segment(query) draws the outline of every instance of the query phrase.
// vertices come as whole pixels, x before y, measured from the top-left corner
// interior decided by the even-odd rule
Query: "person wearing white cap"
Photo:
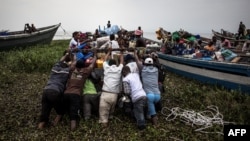
[[[161,93],[159,89],[158,78],[158,68],[155,66],[154,65],[153,59],[149,57],[145,59],[143,66],[142,64],[139,60],[136,51],[135,53],[135,59],[136,61],[141,74],[141,78],[143,85],[143,87],[145,91],[147,96],[147,100],[148,112],[147,114],[151,116],[151,121],[153,125],[156,125],[157,123],[158,118],[156,114],[156,109],[155,104],[160,101],[161,97]]]

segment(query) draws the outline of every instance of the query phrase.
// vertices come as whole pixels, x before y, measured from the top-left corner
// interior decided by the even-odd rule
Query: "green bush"
[[[69,41],[65,40],[67,41],[53,41],[52,44],[48,45],[41,45],[33,46],[26,48],[22,50],[17,50],[6,52],[1,52],[0,55],[1,56],[0,61],[1,59],[4,64],[6,64],[6,69],[8,69],[14,72],[28,72],[26,73],[35,72],[48,72],[57,60],[58,61],[63,54],[64,50],[68,47],[67,45]]]

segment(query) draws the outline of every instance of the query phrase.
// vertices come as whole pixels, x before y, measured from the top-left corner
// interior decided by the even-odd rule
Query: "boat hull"
[[[55,25],[37,29],[37,31],[30,33],[22,33],[20,32],[22,31],[16,32],[20,34],[13,34],[15,33],[8,35],[4,36],[0,36],[0,51],[5,51],[22,48],[25,47],[40,44],[49,44],[52,40],[60,24],[56,25]]]
[[[231,89],[239,91],[250,94],[250,77],[245,75],[234,74],[227,72],[214,69],[210,69],[208,63],[206,67],[205,64],[201,65],[195,64],[197,65],[192,65],[175,61],[174,62],[172,58],[171,60],[171,55],[169,55],[158,53],[160,63],[164,66],[164,68],[168,70],[184,76],[190,78],[200,81],[204,83],[208,83],[222,86],[228,89]],[[203,61],[206,62],[210,62],[208,61]],[[193,62],[194,64],[197,62]],[[183,60],[185,60],[184,57]],[[194,60],[196,59],[191,59]]]

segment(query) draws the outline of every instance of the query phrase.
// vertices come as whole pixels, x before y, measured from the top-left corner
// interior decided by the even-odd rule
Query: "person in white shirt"
[[[69,49],[72,49],[70,50],[77,48],[77,47],[79,44],[79,42],[80,32],[76,31],[74,33],[73,31],[72,38],[70,41],[69,45]]]
[[[127,54],[125,57],[125,61],[124,59],[126,66],[129,66],[130,70],[131,73],[135,73],[139,74],[139,70],[136,61],[135,63],[135,59],[131,54]]]
[[[111,119],[112,119],[115,108],[117,101],[118,97],[118,93],[120,93],[120,92],[121,72],[123,67],[123,55],[120,55],[120,63],[119,65],[115,65],[118,63],[113,59],[108,59],[111,53],[112,48],[109,48],[109,50],[104,59],[103,67],[104,71],[104,74],[102,92],[100,97],[99,110],[99,123],[101,123],[103,127],[107,127],[108,125],[108,120]],[[123,54],[123,52],[121,49],[121,54]]]
[[[146,128],[145,119],[144,113],[147,101],[146,93],[143,88],[142,82],[140,81],[140,77],[138,73],[131,73],[130,69],[128,66],[124,66],[122,70],[123,80],[123,88],[125,95],[129,95],[131,98],[133,105],[133,113],[137,123],[138,128],[141,130],[145,129]]]

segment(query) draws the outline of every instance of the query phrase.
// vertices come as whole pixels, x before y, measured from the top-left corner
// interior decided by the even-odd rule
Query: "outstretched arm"
[[[135,48],[134,54],[136,63],[140,71],[142,68],[142,63],[139,59],[137,54],[137,50]]]
[[[107,61],[111,53],[112,48],[110,48],[112,47],[108,48],[108,52],[106,54],[104,58],[104,61]]]
[[[124,52],[123,47],[121,47],[120,54],[120,64],[124,64],[124,59],[123,52],[123,50]]]
[[[95,48],[94,50],[94,54],[92,62],[89,67],[89,68],[93,69],[95,65],[97,57],[96,58],[97,54],[97,50]]]
[[[61,62],[65,61],[68,56],[69,58],[69,51],[67,50],[65,50],[63,55],[60,59]]]
[[[72,63],[70,65],[70,70],[74,70],[75,69],[76,61],[77,63],[76,55],[75,54],[71,54],[73,55],[72,59]]]

